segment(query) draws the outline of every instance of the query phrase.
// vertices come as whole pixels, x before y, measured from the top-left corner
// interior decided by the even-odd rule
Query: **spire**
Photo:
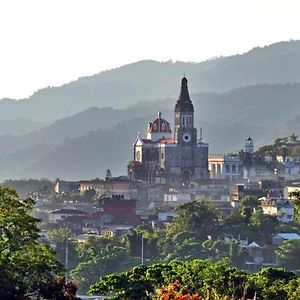
[[[181,102],[187,101],[191,101],[190,98],[188,90],[188,86],[187,83],[188,81],[186,77],[184,76],[181,81],[181,91],[179,96],[178,101],[183,101]]]
[[[188,86],[187,82],[188,82],[187,78],[184,76],[181,81],[181,89],[180,94],[175,107],[175,112],[186,111],[194,111],[194,108],[189,95]]]

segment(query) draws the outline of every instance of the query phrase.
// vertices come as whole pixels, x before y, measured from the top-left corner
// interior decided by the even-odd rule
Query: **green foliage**
[[[242,206],[247,207],[253,208],[257,208],[259,206],[259,202],[257,198],[257,197],[249,195],[246,195],[242,200],[241,202]]]
[[[253,299],[270,300],[276,299],[279,300],[292,300],[299,299],[300,281],[293,273],[278,269],[266,268],[255,274],[247,274],[236,268],[231,267],[228,260],[224,260],[216,263],[206,260],[194,260],[192,261],[173,261],[168,264],[163,263],[146,266],[138,266],[127,272],[123,273],[117,273],[101,277],[98,282],[91,286],[89,293],[96,294],[113,295],[113,299],[151,299],[155,294],[157,289],[177,280],[180,282],[180,292],[199,293],[203,299],[209,300],[232,299]]]
[[[86,190],[84,193],[84,198],[88,201],[93,201],[95,199],[96,195],[96,190],[94,189],[88,189],[90,190]]]
[[[289,196],[294,198],[294,204],[295,214],[296,220],[297,220],[299,224],[300,222],[300,192],[299,191],[291,192]]]
[[[125,245],[120,241],[114,238],[106,239],[108,238],[89,238],[87,242],[78,246],[77,250],[80,257],[79,261],[75,268],[70,272],[71,278],[77,281],[81,292],[86,292],[89,286],[101,276],[108,274],[112,272],[130,268],[138,263],[136,260],[132,260],[128,257]]]
[[[37,226],[37,220],[29,214],[33,206],[33,201],[30,199],[20,201],[15,190],[7,188],[0,190],[0,284],[0,291],[1,299],[23,299],[28,295],[34,295],[38,296],[42,295],[47,288],[55,282],[55,277],[62,272],[62,267],[55,259],[55,254],[51,248],[47,245],[38,243],[39,233]]]
[[[203,241],[207,239],[207,236],[216,237],[218,233],[219,229],[219,224],[218,213],[216,209],[210,206],[207,202],[203,201],[194,201],[187,203],[180,206],[176,209],[176,216],[172,223],[168,226],[167,231],[167,237],[173,237],[180,232],[184,231],[189,232],[187,231],[193,232],[196,237]]]
[[[73,267],[77,264],[78,260],[78,254],[76,250],[77,243],[75,240],[75,236],[71,230],[67,228],[58,228],[60,229],[55,229],[48,232],[48,235],[52,242],[54,243],[57,260],[62,264],[65,264],[66,260],[66,249],[67,247],[68,255],[68,269]]]
[[[300,270],[300,240],[288,240],[283,243],[276,252],[279,258],[279,261],[280,265],[288,269],[293,270]]]
[[[21,198],[25,198],[29,195],[28,194],[36,192],[39,193],[49,193],[53,192],[54,188],[54,183],[47,179],[35,180],[37,179],[22,179],[20,180],[7,180],[1,183],[0,186],[4,188],[6,188],[6,187],[15,189],[20,196]]]

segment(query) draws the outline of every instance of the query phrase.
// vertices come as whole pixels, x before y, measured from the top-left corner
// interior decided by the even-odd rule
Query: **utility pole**
[[[66,267],[65,280],[67,284],[68,281],[68,263],[69,255],[68,242],[68,238],[66,235],[66,242],[65,257],[65,269]]]
[[[65,277],[65,281],[67,284],[68,280],[68,271],[69,257],[68,238],[69,226],[67,225],[69,225],[67,222],[66,227],[66,233],[65,237],[66,241],[65,256],[65,270],[66,268]]]
[[[144,245],[143,234],[141,234],[141,263],[143,266],[144,262]]]

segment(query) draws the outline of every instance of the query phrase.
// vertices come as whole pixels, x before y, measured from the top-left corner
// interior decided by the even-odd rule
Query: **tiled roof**
[[[160,143],[171,144],[175,143],[175,139],[173,138],[162,138],[164,139],[160,139],[158,142]]]

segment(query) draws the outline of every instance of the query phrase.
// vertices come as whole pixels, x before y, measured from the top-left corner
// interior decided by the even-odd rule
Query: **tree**
[[[219,228],[219,223],[217,210],[211,206],[205,201],[193,201],[188,203],[181,205],[176,210],[177,215],[167,229],[167,236],[174,236],[180,232],[185,231],[189,231],[194,233],[196,237],[203,241],[207,239],[207,236],[217,237]]]
[[[296,220],[297,220],[299,224],[300,222],[300,192],[298,191],[296,191],[289,194],[289,196],[293,198],[294,204],[295,214]]]
[[[298,142],[298,138],[299,136],[294,133],[292,133],[289,138],[291,139],[289,140],[293,143],[294,143]]]
[[[162,300],[170,299],[181,300],[199,300],[204,299],[198,294],[193,294],[188,291],[180,292],[180,284],[179,280],[174,281],[176,282],[171,283],[166,287],[162,287],[158,289],[158,297],[154,297],[153,299]]]
[[[88,290],[89,286],[94,282],[101,276],[117,271],[122,271],[122,265],[126,264],[128,261],[127,251],[124,245],[120,241],[115,238],[93,238],[88,239],[86,243],[79,245],[77,249],[79,254],[81,258],[80,262],[70,271],[71,278],[76,280],[79,284],[80,291],[84,293]],[[135,260],[133,265],[138,264]],[[129,265],[128,269],[133,266]]]
[[[78,254],[76,250],[77,243],[75,240],[75,235],[70,229],[62,227],[62,228],[52,230],[48,232],[48,235],[52,242],[54,243],[55,247],[56,255],[57,259],[60,263],[64,265],[66,262],[66,251],[68,251],[68,270],[76,265],[78,261]]]
[[[257,198],[257,197],[249,195],[247,195],[241,200],[241,204],[246,207],[255,208],[257,208],[259,206],[259,202]]]
[[[252,214],[250,222],[248,234],[251,239],[253,240],[265,242],[270,243],[272,238],[272,235],[277,232],[276,231],[279,221],[278,221],[276,216],[273,216],[262,213],[264,212],[260,209],[253,214]]]
[[[38,242],[40,232],[37,227],[38,220],[34,218],[29,214],[33,207],[33,202],[30,198],[23,201],[19,200],[18,196],[15,190],[8,188],[4,188],[0,190],[0,286],[0,294],[2,300],[15,299],[32,299],[45,296],[45,292],[55,283],[56,276],[62,274],[63,268],[56,260],[54,251],[49,246]],[[50,298],[43,299],[55,299],[52,294]]]
[[[112,178],[112,174],[110,169],[107,169],[106,173],[105,180],[110,180]]]
[[[248,299],[277,300],[298,300],[300,293],[300,277],[297,278],[294,273],[279,269],[265,268],[255,274],[247,274],[240,270],[230,266],[228,259],[225,259],[216,263],[206,260],[180,261],[173,261],[167,264],[165,263],[155,264],[148,266],[142,265],[135,267],[127,272],[123,273],[115,273],[100,278],[98,282],[91,286],[89,293],[94,294],[111,295],[113,299],[125,300],[138,299],[142,300],[157,299],[157,292],[160,299],[193,299],[197,299],[197,295],[202,295],[200,299],[211,300],[229,300]]]
[[[300,258],[299,260],[300,254],[300,240],[288,240],[283,243],[276,252],[278,256],[280,265],[287,268],[291,270],[300,270]]]
[[[94,200],[94,199],[96,195],[97,194],[95,189],[89,189],[84,192],[84,197],[87,201],[91,201]]]

